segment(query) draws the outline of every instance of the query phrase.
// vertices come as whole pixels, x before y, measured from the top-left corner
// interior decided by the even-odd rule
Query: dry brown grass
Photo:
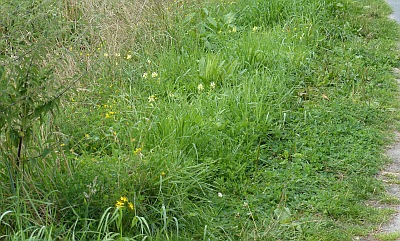
[[[95,47],[101,44],[107,46],[109,53],[116,53],[124,49],[135,49],[142,48],[144,44],[152,43],[156,45],[168,38],[170,28],[176,15],[188,5],[193,4],[194,0],[190,3],[182,1],[166,0],[162,1],[158,0],[141,0],[135,1],[123,0],[119,1],[113,0],[105,0],[101,1],[91,0],[64,0],[63,5],[65,17],[69,21],[77,28],[74,30],[85,34],[87,39],[91,47]]]
[[[93,70],[92,68],[96,63],[98,55],[94,54],[100,46],[102,51],[111,55],[122,53],[130,52],[139,54],[144,53],[150,55],[167,47],[172,44],[175,39],[173,32],[177,30],[174,23],[192,7],[200,1],[198,0],[118,0],[104,0],[100,1],[94,0],[63,0],[61,10],[64,18],[70,27],[73,41],[68,47],[74,49],[76,53],[63,53],[61,67],[57,75],[62,76],[60,79],[68,79],[81,73],[85,70]],[[76,50],[82,50],[84,56],[79,56]]]

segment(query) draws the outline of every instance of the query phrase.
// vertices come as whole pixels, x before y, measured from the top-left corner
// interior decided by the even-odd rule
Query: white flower
[[[204,90],[204,88],[203,84],[200,83],[197,87],[198,91],[200,91],[200,92]]]
[[[148,97],[148,102],[151,102],[149,103],[154,102],[157,100],[157,97],[154,95],[152,95]]]
[[[222,198],[223,196],[223,195],[220,191],[218,194],[218,197]]]
[[[126,58],[128,60],[132,58],[132,55],[127,55]]]
[[[215,89],[216,85],[215,82],[211,82],[210,84],[210,88],[213,89]]]
[[[142,76],[145,80],[148,76],[148,73],[146,72],[145,73],[144,72]]]
[[[156,78],[158,75],[158,73],[154,72],[151,74],[152,78]]]

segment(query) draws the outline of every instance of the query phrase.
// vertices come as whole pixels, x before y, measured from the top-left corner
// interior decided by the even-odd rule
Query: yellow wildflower
[[[117,201],[115,205],[117,208],[122,207],[124,207],[124,202],[121,201]]]
[[[131,56],[130,54],[126,56],[127,61],[128,60],[132,58],[132,54]]]
[[[134,152],[134,156],[135,155],[139,156],[141,154],[142,148],[136,148]]]
[[[121,196],[120,200],[123,202],[128,202],[128,198],[125,196]]]
[[[132,210],[134,210],[134,206],[132,202],[128,202],[128,208]]]
[[[151,74],[152,78],[156,78],[158,75],[158,73],[154,72]]]

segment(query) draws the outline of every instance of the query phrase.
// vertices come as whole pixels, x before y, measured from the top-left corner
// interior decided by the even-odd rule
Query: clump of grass
[[[386,233],[384,234],[378,234],[374,236],[379,240],[386,241],[391,241],[398,240],[400,238],[400,234],[398,233]]]

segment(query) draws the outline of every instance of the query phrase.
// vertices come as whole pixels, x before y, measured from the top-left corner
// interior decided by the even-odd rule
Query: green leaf
[[[213,18],[212,17],[208,17],[207,19],[210,24],[211,24],[215,29],[218,25],[217,21]]]
[[[48,148],[45,148],[42,153],[41,156],[42,157],[44,158],[45,157],[49,154],[52,150]]]
[[[188,23],[192,20],[195,15],[195,13],[191,13],[187,15],[183,21],[183,24],[187,24]]]
[[[278,207],[278,208],[274,210],[274,214],[277,220],[281,222],[281,223],[288,222],[289,218],[291,217],[291,213],[289,208],[285,207]]]
[[[5,67],[0,65],[0,81],[4,78],[5,72]]]
[[[226,25],[230,25],[234,22],[236,18],[234,13],[230,12],[228,14],[224,15],[224,20]]]
[[[32,118],[42,117],[43,116],[48,113],[52,109],[54,101],[53,100],[46,102],[46,103],[35,108],[34,111]]]
[[[203,11],[207,17],[209,14],[209,12],[207,8],[203,8]]]

